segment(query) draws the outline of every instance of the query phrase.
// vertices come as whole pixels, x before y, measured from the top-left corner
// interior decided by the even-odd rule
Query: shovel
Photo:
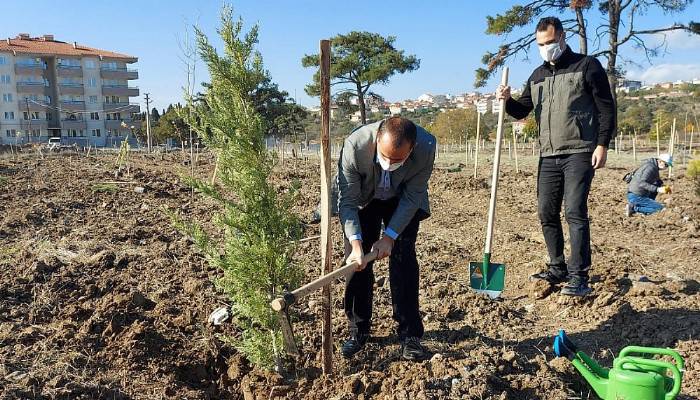
[[[489,206],[485,245],[483,261],[479,262],[470,262],[470,284],[471,288],[478,292],[487,294],[490,298],[494,299],[499,297],[504,288],[505,282],[505,264],[491,263],[491,250],[494,224],[500,161],[501,147],[505,109],[505,100],[501,99],[499,102],[500,107],[498,118],[497,133],[492,176],[490,201]],[[507,86],[509,69],[505,66],[502,77],[501,84]]]

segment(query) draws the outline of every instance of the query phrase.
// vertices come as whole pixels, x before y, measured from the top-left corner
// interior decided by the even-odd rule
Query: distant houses
[[[442,112],[452,109],[473,109],[482,114],[491,113],[498,114],[501,106],[494,93],[469,92],[455,95],[449,94],[437,94],[425,93],[413,99],[390,102],[379,96],[368,96],[364,100],[368,117],[379,114],[385,117],[407,113],[412,113],[430,110]],[[692,94],[683,90],[684,85],[700,85],[700,79],[685,81],[665,82],[652,85],[645,85],[641,80],[621,79],[616,89],[617,93],[626,93],[629,99],[641,98],[648,99],[655,99],[661,97],[682,97]],[[359,123],[362,117],[359,110],[349,115],[349,121]],[[334,103],[331,106],[331,118],[335,118],[339,110],[338,105]],[[512,90],[512,96],[517,98],[521,92],[517,90]],[[354,105],[358,104],[357,98],[350,99],[350,104]],[[321,110],[317,107],[313,107],[308,110],[317,113]],[[655,89],[658,90],[644,95],[643,91],[651,91]],[[516,123],[515,128],[519,130],[523,127]]]

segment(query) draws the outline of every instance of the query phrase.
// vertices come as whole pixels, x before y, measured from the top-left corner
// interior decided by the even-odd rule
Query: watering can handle
[[[618,363],[623,370],[626,363],[647,365],[652,367],[667,368],[671,370],[673,374],[673,389],[665,394],[665,400],[673,400],[680,393],[682,377],[680,370],[674,365],[668,362],[651,359],[624,357],[620,357]]]
[[[682,357],[675,351],[671,349],[665,348],[666,349],[635,346],[628,346],[623,349],[620,353],[620,357],[625,357],[629,356],[633,354],[646,354],[663,355],[672,357],[675,361],[676,366],[679,371],[684,371],[684,361]]]

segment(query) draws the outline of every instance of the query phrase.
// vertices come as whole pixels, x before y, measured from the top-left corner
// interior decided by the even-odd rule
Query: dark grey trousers
[[[587,279],[591,263],[590,231],[587,202],[592,180],[594,176],[594,170],[591,164],[592,153],[579,153],[575,154],[546,157],[541,157],[539,161],[537,190],[538,196],[538,212],[550,260],[548,264],[550,271],[559,277],[572,276],[579,276]],[[564,254],[564,236],[560,217],[562,200],[565,204],[565,217],[569,226],[571,254],[567,265]]]

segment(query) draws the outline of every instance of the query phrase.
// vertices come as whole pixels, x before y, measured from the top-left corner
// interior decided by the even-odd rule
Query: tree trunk
[[[575,10],[577,20],[579,40],[580,42],[580,53],[586,55],[588,54],[587,41],[587,35],[584,16],[583,15],[583,9],[578,6]]]
[[[621,7],[620,0],[612,0],[608,2],[609,30],[609,40],[610,52],[608,56],[607,73],[612,95],[616,105],[617,101],[616,89],[618,80],[618,73],[616,67],[616,62],[618,50],[619,30],[621,11]]]
[[[364,100],[364,94],[361,86],[359,82],[358,81],[357,86],[358,105],[360,110],[362,125],[367,124],[366,113],[365,105]]]

